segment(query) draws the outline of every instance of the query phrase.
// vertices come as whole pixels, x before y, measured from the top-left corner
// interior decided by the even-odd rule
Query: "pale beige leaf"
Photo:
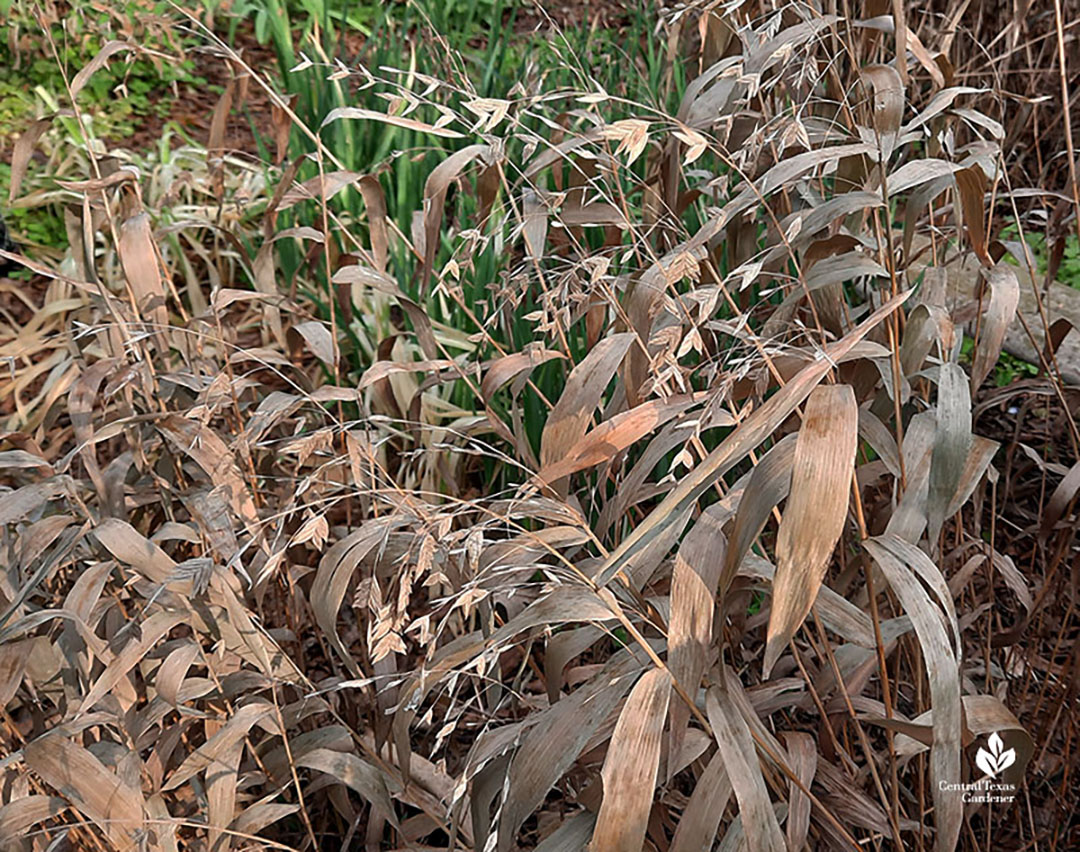
[[[544,466],[533,480],[538,483],[554,483],[573,473],[611,460],[615,455],[633,444],[649,433],[701,401],[705,397],[704,392],[672,396],[667,399],[650,400],[612,417],[582,436],[559,456]]]
[[[317,321],[308,321],[292,326],[293,330],[300,335],[311,352],[332,370],[337,362],[337,347],[330,330],[324,323]]]
[[[106,43],[90,62],[83,66],[72,79],[70,85],[70,97],[75,100],[92,75],[102,68],[110,58],[118,53],[138,50],[135,44],[114,40]]]
[[[354,572],[361,562],[389,531],[386,521],[374,520],[368,522],[329,548],[320,561],[310,593],[310,599],[316,621],[354,677],[360,678],[364,676],[356,662],[341,641],[336,624],[338,615],[346,590]]]
[[[929,540],[935,546],[945,518],[945,512],[958,488],[968,458],[972,440],[972,423],[971,396],[967,377],[958,364],[948,362],[940,365],[938,377],[937,429],[931,460],[927,505],[928,530]]]
[[[585,434],[606,388],[636,337],[631,331],[610,336],[599,342],[571,372],[561,395],[548,417],[541,438],[540,464],[545,468],[564,458],[568,452]]]
[[[790,493],[779,529],[776,548],[777,560],[763,669],[766,678],[784,649],[810,611],[846,519],[857,445],[858,409],[852,388],[846,385],[819,386],[810,394],[796,444]]]
[[[186,642],[173,650],[158,669],[154,682],[158,695],[170,704],[176,707],[178,692],[190,667],[199,655],[199,646],[194,642]]]
[[[377,361],[365,370],[357,387],[362,390],[391,375],[406,372],[428,372],[449,369],[455,367],[455,362],[443,359],[438,360],[406,361],[397,361],[383,360]]]
[[[610,742],[602,771],[603,797],[590,847],[591,852],[637,852],[643,845],[658,772],[662,734],[668,708],[671,681],[667,671],[654,668],[644,674],[632,690],[621,712]]]
[[[24,755],[26,765],[51,787],[62,793],[75,808],[99,826],[119,852],[128,852],[135,849],[138,835],[143,825],[143,798],[138,789],[129,786],[99,761],[91,752],[59,735],[44,735],[25,746]]]
[[[110,518],[106,519],[93,530],[94,537],[118,560],[135,568],[148,579],[159,584],[166,584],[174,577],[177,567],[175,562],[158,546],[144,537],[129,524],[124,521]]]
[[[70,491],[71,485],[71,477],[59,476],[24,486],[0,496],[0,526],[19,521],[36,510],[46,502]]]
[[[822,379],[832,364],[849,351],[886,317],[906,301],[912,291],[907,291],[879,308],[841,340],[827,348],[827,356],[807,365],[780,390],[754,411],[704,460],[694,468],[604,561],[595,575],[602,586],[610,581],[642,549],[668,529],[677,525],[687,517],[687,511],[714,481],[742,459],[758,445],[801,404]]]
[[[166,296],[156,247],[152,234],[149,216],[145,211],[141,211],[121,222],[118,250],[125,276],[129,284],[135,301],[135,305],[142,318],[151,321],[157,333],[168,327],[168,313],[165,301]]]
[[[711,758],[703,773],[698,778],[688,803],[680,819],[669,852],[696,852],[711,849],[732,792],[732,785],[727,773],[723,752],[718,750]]]
[[[216,756],[213,765],[207,768],[206,777],[206,787],[208,827],[208,845],[211,852],[227,852],[231,847],[233,835],[225,830],[234,819],[239,765],[245,746],[243,739],[237,739],[224,746]]]
[[[190,418],[172,414],[162,420],[157,427],[177,449],[191,457],[205,472],[214,486],[224,491],[234,511],[252,534],[259,538],[259,520],[253,499],[237,466],[235,458],[220,436],[213,430]]]
[[[932,602],[926,590],[913,571],[917,571],[923,580],[935,581],[938,599],[951,607],[952,597],[940,573],[924,553],[913,545],[893,535],[886,535],[865,540],[864,546],[885,575],[913,624],[926,662],[932,704],[934,745],[931,750],[930,775],[936,827],[935,848],[940,852],[950,852],[955,848],[963,818],[963,798],[948,789],[948,785],[960,783],[961,713],[959,660],[947,633],[941,609]],[[954,613],[950,613],[957,641],[959,636]]]
[[[210,775],[216,772],[230,772],[230,763],[226,761],[235,745],[242,742],[254,725],[267,719],[275,710],[272,706],[263,702],[254,702],[240,707],[217,732],[195,751],[191,752],[181,765],[176,769],[162,788],[166,791],[175,789],[206,769]]]
[[[721,529],[729,514],[722,504],[715,504],[703,512],[683,540],[675,557],[671,586],[670,603],[671,613],[668,630],[668,664],[672,677],[692,694],[696,693],[707,663],[708,650],[713,638],[713,617],[716,594],[728,542]],[[691,710],[680,700],[671,709],[668,769],[668,782],[672,778],[683,746]]]
[[[79,709],[79,713],[85,713],[114,688],[119,680],[127,675],[143,658],[154,645],[171,630],[187,618],[187,613],[181,613],[160,611],[154,613],[139,625],[138,638],[129,642],[108,665],[105,670],[87,693]]]
[[[796,435],[787,435],[769,449],[754,468],[739,503],[731,536],[730,546],[726,549],[724,565],[719,584],[722,607],[724,603],[723,595],[729,587],[752,543],[762,531],[773,510],[790,492],[792,467],[795,454]]]
[[[513,759],[507,780],[509,792],[499,823],[499,849],[510,849],[519,826],[540,804],[579,755],[582,749],[633,683],[631,676],[640,666],[631,654],[622,654],[609,664],[593,679],[543,712],[525,736]]]
[[[421,291],[425,289],[433,270],[434,261],[439,245],[439,230],[441,226],[447,194],[450,185],[473,160],[488,155],[492,147],[482,144],[467,146],[453,153],[432,170],[425,182],[424,193],[423,228],[424,237]]]
[[[971,370],[971,386],[973,391],[979,388],[996,364],[1001,352],[1006,333],[1016,314],[1020,296],[1020,287],[1015,271],[1008,264],[1000,263],[986,274],[990,291],[990,299],[983,316]]]
[[[323,126],[340,119],[360,119],[376,121],[402,128],[445,138],[460,139],[465,137],[459,132],[443,127],[437,127],[417,120],[399,116],[390,115],[356,107],[338,107],[329,112],[321,125]]]
[[[737,705],[727,690],[714,686],[707,691],[706,706],[709,720],[725,763],[727,776],[735,793],[749,848],[753,852],[777,852],[785,848],[785,843],[767,790],[748,725]]]
[[[348,187],[360,181],[364,176],[359,173],[340,170],[328,172],[323,175],[314,177],[289,189],[283,196],[277,208],[278,211],[284,211],[303,201],[309,200],[328,201]]]
[[[0,838],[14,838],[20,836],[29,828],[52,817],[61,815],[69,806],[65,799],[43,795],[29,795],[15,800],[0,808]]]
[[[299,809],[299,805],[280,802],[259,802],[248,807],[236,817],[231,827],[232,831],[240,834],[255,835],[267,826],[296,813]]]
[[[27,662],[27,656],[33,645],[32,639],[14,642],[0,644],[0,708],[5,708],[18,689],[22,681]]]
[[[296,761],[298,766],[314,769],[331,775],[359,794],[367,801],[376,806],[396,825],[396,818],[391,799],[386,777],[380,770],[353,754],[326,749],[315,749],[302,756]]]
[[[803,732],[785,732],[784,737],[790,767],[805,789],[809,789],[816,773],[818,758],[817,747],[813,737]],[[790,781],[788,815],[785,828],[788,852],[797,852],[805,848],[811,813],[811,800],[794,781]]]
[[[56,115],[47,115],[34,121],[25,129],[21,132],[14,145],[11,156],[11,169],[8,201],[13,202],[18,196],[35,144],[40,137],[51,125]]]
[[[485,372],[480,389],[482,399],[489,402],[497,390],[517,376],[530,371],[541,364],[556,358],[565,359],[566,355],[556,350],[530,348],[519,352],[515,352],[496,359]]]
[[[895,147],[898,133],[901,125],[905,103],[904,94],[904,87],[900,73],[892,65],[871,65],[861,70],[860,74],[862,78],[870,83],[873,91],[873,123],[885,160],[890,157]]]

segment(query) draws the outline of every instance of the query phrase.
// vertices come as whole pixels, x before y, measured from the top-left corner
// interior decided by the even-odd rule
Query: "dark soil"
[[[110,142],[113,146],[143,151],[153,147],[161,137],[167,125],[171,125],[200,144],[207,145],[213,114],[230,80],[236,80],[237,92],[227,124],[224,143],[227,152],[252,156],[258,149],[256,135],[263,138],[266,145],[272,149],[271,100],[265,89],[256,81],[244,76],[243,69],[233,67],[225,57],[210,49],[197,47],[189,54],[195,63],[195,74],[207,82],[199,85],[181,85],[178,98],[164,92],[160,100],[168,103],[168,110],[155,110],[145,116],[133,135]],[[238,27],[232,48],[255,73],[273,79],[278,71],[277,59],[271,47],[258,44],[252,24],[246,20]]]
[[[1011,558],[1029,585],[1034,602],[1029,614],[998,576],[987,571],[973,583],[993,582],[990,657],[1006,678],[995,677],[993,686],[1007,690],[1006,702],[1035,741],[1035,751],[1013,813],[998,816],[993,827],[996,849],[1045,848],[1063,850],[1080,848],[1080,824],[1076,812],[1080,796],[1075,782],[1080,741],[1075,708],[1080,686],[1080,624],[1076,605],[1080,599],[1080,561],[1076,546],[1076,531],[1068,511],[1048,535],[1041,528],[1048,503],[1062,472],[1075,462],[1076,452],[1069,438],[1065,406],[1048,381],[1037,379],[1016,382],[1004,388],[984,388],[976,403],[974,432],[1002,443],[994,464],[1000,474],[995,497],[989,489],[975,529],[1001,553]],[[1065,399],[1074,419],[1080,411],[1080,391],[1066,390]],[[1039,840],[1032,844],[1032,831]]]

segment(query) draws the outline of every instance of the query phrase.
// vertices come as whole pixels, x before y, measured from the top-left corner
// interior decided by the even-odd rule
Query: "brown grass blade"
[[[563,359],[567,356],[560,352],[543,348],[535,349],[530,348],[520,352],[516,352],[496,359],[485,372],[480,388],[481,396],[485,402],[490,402],[496,391],[509,381],[525,373],[530,372],[536,367],[553,359]]]
[[[277,211],[284,211],[306,200],[328,201],[349,187],[361,181],[365,176],[359,173],[343,170],[336,170],[314,177],[290,188],[283,196],[278,204]]]
[[[931,461],[927,508],[929,541],[936,545],[946,512],[963,476],[972,442],[971,395],[967,378],[959,365],[950,362],[940,365],[938,376],[937,428]]]
[[[69,806],[65,799],[43,795],[29,795],[11,802],[0,808],[0,838],[14,839],[36,824],[64,813]]]
[[[950,852],[955,848],[963,817],[963,799],[944,786],[960,782],[961,710],[958,658],[944,626],[941,611],[932,601],[913,571],[924,579],[934,579],[939,600],[951,607],[952,597],[939,572],[922,551],[894,535],[887,535],[866,540],[863,545],[885,575],[915,627],[927,669],[932,703],[934,744],[931,750],[930,773],[936,825],[935,848],[940,852]],[[950,621],[959,639],[954,611]]]
[[[166,791],[175,789],[203,771],[209,769],[210,774],[219,771],[228,771],[230,765],[222,762],[222,755],[227,756],[235,745],[242,742],[254,725],[265,722],[275,710],[272,706],[262,701],[257,701],[239,708],[218,731],[197,749],[191,753],[172,774],[162,788]]]
[[[137,50],[137,46],[129,42],[114,40],[106,43],[90,62],[85,65],[72,79],[70,85],[70,96],[73,102],[77,99],[78,95],[88,82],[91,76],[103,67],[111,57],[119,53]]]
[[[742,562],[755,538],[760,534],[773,510],[790,492],[792,466],[794,462],[797,436],[793,434],[784,437],[765,453],[754,468],[739,503],[719,584],[721,608],[724,604],[724,594],[734,579]]]
[[[987,181],[986,176],[978,165],[956,171],[954,176],[959,194],[963,217],[971,247],[981,262],[989,269],[994,263],[988,254],[985,217],[985,198]]]
[[[63,794],[74,807],[100,828],[119,852],[129,852],[136,849],[137,836],[143,824],[143,799],[140,791],[127,785],[88,750],[71,742],[62,736],[54,734],[41,737],[25,746],[24,755],[26,765],[52,787]]]
[[[555,484],[571,474],[609,461],[619,453],[662,425],[697,404],[705,397],[705,393],[691,393],[642,403],[627,411],[620,412],[581,437],[535,475],[534,481],[538,484]]]
[[[425,183],[423,220],[424,236],[423,266],[421,276],[421,292],[424,292],[432,274],[435,257],[439,246],[439,230],[441,226],[447,193],[451,182],[458,178],[462,170],[477,158],[488,156],[492,150],[489,145],[470,145],[452,154],[432,170]],[[332,111],[332,115],[347,108]]]
[[[261,538],[258,515],[252,497],[235,461],[233,454],[216,432],[191,419],[174,414],[163,419],[158,425],[158,430],[180,451],[186,454],[201,467],[214,485],[225,493],[233,510],[256,539]]]
[[[230,852],[233,836],[225,830],[233,821],[236,806],[239,765],[245,746],[241,738],[226,745],[216,756],[214,764],[206,770],[206,787],[208,826],[208,838],[207,842],[210,852]]]
[[[48,501],[69,492],[71,487],[71,479],[64,475],[47,479],[41,482],[29,484],[0,496],[0,525],[12,523],[23,519],[39,508]]]
[[[326,749],[314,749],[296,760],[298,766],[314,769],[332,776],[340,781],[373,805],[381,810],[394,825],[398,825],[386,777],[380,770],[353,754]]]
[[[691,693],[696,692],[707,664],[708,651],[713,639],[713,616],[716,593],[727,542],[721,529],[729,514],[720,504],[716,504],[703,512],[683,540],[675,557],[670,598],[671,614],[668,629],[668,666],[673,678]],[[680,700],[671,709],[668,767],[668,782],[675,773],[682,750],[691,710]]]
[[[1000,263],[987,272],[987,279],[990,290],[990,300],[983,317],[971,369],[971,390],[977,390],[996,365],[1001,352],[1007,330],[1016,315],[1020,294],[1019,283],[1015,272],[1008,264]]]
[[[578,757],[582,749],[633,684],[632,674],[639,670],[640,665],[631,655],[627,654],[606,667],[599,675],[545,711],[525,736],[513,759],[507,780],[509,792],[500,817],[497,848],[503,850],[512,848],[514,838],[520,826],[544,799],[569,767]]]
[[[141,661],[150,649],[173,628],[185,620],[189,614],[162,611],[153,613],[139,625],[138,639],[128,643],[107,666],[105,670],[87,693],[79,709],[79,713],[86,713]]]
[[[388,217],[385,196],[378,178],[366,174],[358,183],[367,213],[372,252],[376,270],[381,273],[385,273],[389,254]]]
[[[38,119],[31,123],[29,127],[22,131],[14,145],[11,156],[11,169],[8,202],[14,202],[18,195],[37,141],[45,131],[49,129],[57,114],[51,114]]]
[[[895,147],[903,116],[905,102],[903,74],[897,68],[890,65],[872,65],[861,70],[862,79],[869,82],[873,90],[873,124],[881,146],[883,159],[890,158]]]
[[[455,139],[465,138],[463,134],[445,127],[438,127],[414,119],[410,119],[402,116],[395,116],[356,107],[339,107],[330,111],[323,121],[322,126],[341,119],[368,120],[380,122],[410,130],[444,138]]]
[[[604,338],[571,372],[561,395],[548,417],[542,433],[540,459],[542,467],[546,468],[565,458],[568,452],[585,434],[604,392],[636,337],[631,331]]]
[[[751,852],[776,852],[785,848],[785,843],[767,790],[748,725],[730,694],[720,686],[713,686],[707,691],[706,704],[709,720],[725,763],[727,775],[736,796],[748,846]]]
[[[1029,763],[1035,752],[1035,743],[1032,737],[1008,707],[998,697],[990,695],[967,695],[963,697],[964,720],[971,733],[976,736],[986,736],[996,733],[1001,735],[1007,747],[1016,749],[1016,762],[1004,770],[1001,777],[1004,782],[1018,786],[1022,783]]]
[[[353,573],[365,557],[386,535],[389,529],[386,521],[372,520],[330,547],[320,561],[310,593],[311,606],[317,623],[354,677],[363,678],[364,674],[341,640],[337,628],[337,617]]]
[[[149,541],[125,521],[110,518],[105,520],[93,530],[93,535],[116,559],[135,568],[148,579],[159,584],[168,583],[174,576],[177,564],[157,545]]]
[[[795,448],[790,494],[779,529],[777,543],[777,567],[773,585],[767,644],[763,664],[763,674],[767,677],[779,656],[808,614],[822,582],[829,559],[842,531],[847,512],[857,443],[858,407],[851,387],[846,385],[820,386],[810,394]]]
[[[662,732],[667,715],[671,683],[669,674],[663,670],[654,668],[645,673],[634,687],[621,712],[609,745],[602,772],[603,784],[603,798],[590,846],[591,852],[635,852],[642,849],[659,766]]]
[[[187,642],[174,649],[160,666],[154,680],[154,685],[159,696],[172,705],[176,707],[179,690],[191,666],[200,652],[199,646],[193,642]]]
[[[102,382],[118,367],[120,362],[115,359],[102,359],[83,371],[72,387],[68,397],[68,408],[75,436],[80,445],[80,455],[91,479],[94,483],[100,496],[105,497],[105,489],[92,440],[94,435],[93,414],[94,404]]]
[[[1047,502],[1040,528],[1040,536],[1045,542],[1080,490],[1080,462],[1076,462],[1068,471],[1055,488]]]
[[[711,849],[732,792],[732,785],[726,771],[724,755],[718,750],[709,761],[704,771],[697,780],[693,791],[680,819],[669,852],[699,852],[706,849]]]
[[[784,736],[790,767],[805,789],[810,789],[817,769],[818,753],[814,739],[808,734],[800,732],[787,732]],[[796,852],[805,848],[811,815],[811,800],[792,780],[789,784],[789,803],[786,830],[787,847],[790,852]]]

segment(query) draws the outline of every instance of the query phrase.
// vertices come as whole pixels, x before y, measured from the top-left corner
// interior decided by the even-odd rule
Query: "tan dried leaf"
[[[766,676],[811,609],[846,518],[857,446],[858,408],[852,388],[847,385],[820,386],[810,394],[796,444],[790,492],[777,538],[777,569],[773,584],[772,599],[763,671]]]

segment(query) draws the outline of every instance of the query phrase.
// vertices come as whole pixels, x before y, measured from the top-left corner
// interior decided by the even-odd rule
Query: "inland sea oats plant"
[[[142,157],[89,139],[69,152],[82,177],[24,176],[51,125],[22,137],[12,151],[11,200],[46,189],[63,202],[70,247],[60,261],[0,250],[23,277],[0,279],[0,442],[0,848],[175,851],[350,849],[608,851],[1069,848],[1067,810],[1070,745],[1072,654],[1076,401],[1047,345],[1026,388],[1048,422],[1043,456],[1019,439],[979,430],[1007,402],[986,390],[1019,302],[1025,252],[998,230],[1028,226],[1032,192],[1011,182],[1000,93],[956,74],[949,21],[891,4],[784,3],[728,2],[636,11],[624,38],[568,32],[538,12],[539,42],[492,25],[461,44],[420,22],[352,51],[329,7],[308,26],[274,30],[281,69],[261,67],[192,17],[182,18],[230,73],[202,151],[186,145]],[[90,129],[81,93],[95,73],[140,54],[137,41],[116,41],[66,79],[68,120]],[[258,153],[229,150],[226,133],[255,91],[272,105],[274,132]],[[1043,482],[1031,523],[1011,522],[1015,462]],[[1023,534],[1049,573],[1036,577],[1007,542]],[[1024,653],[1025,631],[1037,631],[1054,649]]]

